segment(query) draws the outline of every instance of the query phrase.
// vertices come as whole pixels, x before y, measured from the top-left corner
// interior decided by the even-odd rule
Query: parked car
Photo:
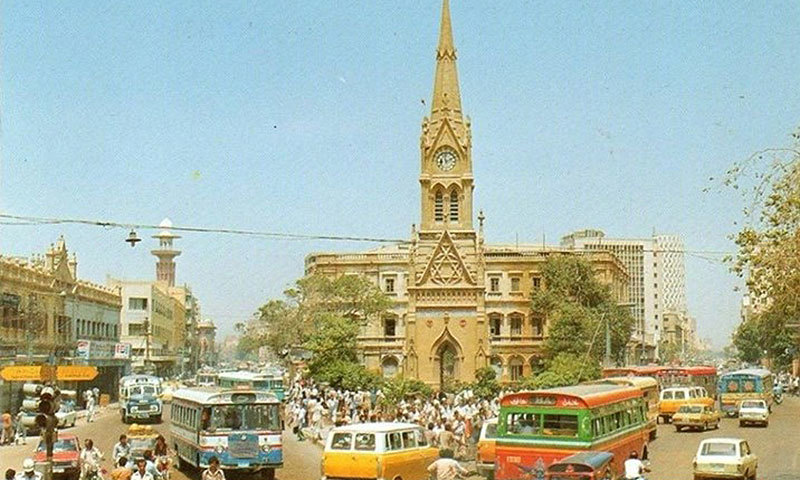
[[[684,428],[706,430],[710,428],[719,428],[720,418],[720,413],[712,406],[701,404],[687,404],[679,407],[678,411],[672,416],[672,423],[674,424],[676,431],[680,431]]]
[[[721,479],[719,478],[729,479],[756,480],[758,458],[751,451],[747,441],[737,438],[712,438],[701,441],[693,461],[694,473],[694,480]]]
[[[74,427],[76,422],[77,413],[72,403],[67,402],[61,404],[59,409],[56,413],[56,417],[58,421],[57,427],[60,428]]]
[[[78,480],[80,473],[80,441],[76,435],[58,432],[57,438],[54,443],[53,452],[53,473],[55,478],[63,478],[71,480]],[[43,464],[46,460],[46,446],[44,441],[40,440],[33,457],[34,461],[38,464]]]
[[[769,409],[767,404],[764,400],[756,399],[744,400],[740,403],[738,408],[739,426],[744,426],[748,424],[758,424],[767,427],[769,423]]]

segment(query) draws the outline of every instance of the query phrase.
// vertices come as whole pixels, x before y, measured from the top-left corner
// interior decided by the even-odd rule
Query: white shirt
[[[644,469],[644,464],[638,459],[634,458],[630,458],[624,462],[625,474],[625,478],[629,480],[634,480],[640,478]]]

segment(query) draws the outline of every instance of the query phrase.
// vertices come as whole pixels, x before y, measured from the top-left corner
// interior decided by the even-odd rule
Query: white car
[[[74,427],[76,422],[77,414],[73,406],[69,403],[62,403],[59,410],[55,414],[58,421],[57,427],[60,428]]]
[[[749,424],[758,424],[767,427],[769,423],[769,409],[767,403],[763,400],[754,399],[752,400],[744,400],[739,404],[738,413],[740,427]]]
[[[747,441],[736,438],[712,438],[701,441],[693,461],[694,473],[694,480],[724,479],[756,480],[758,458],[751,451]]]

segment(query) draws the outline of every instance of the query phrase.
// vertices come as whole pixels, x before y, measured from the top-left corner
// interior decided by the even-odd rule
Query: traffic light
[[[60,409],[60,390],[56,387],[46,386],[40,390],[39,398],[37,406],[36,425],[42,428],[48,428],[48,422],[52,423],[51,418],[55,418],[55,413]]]

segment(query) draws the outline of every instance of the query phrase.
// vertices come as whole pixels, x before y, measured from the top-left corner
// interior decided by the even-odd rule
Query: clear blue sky
[[[418,135],[431,93],[440,1],[103,2],[51,1],[2,1],[2,164],[0,171],[0,210],[11,213],[157,223],[167,215],[178,225],[241,227],[262,230],[406,238],[418,215]],[[800,92],[797,47],[800,43],[800,8],[796,2],[563,2],[451,0],[464,108],[473,120],[476,205],[487,213],[487,236],[491,242],[522,240],[553,242],[574,229],[597,226],[612,236],[647,236],[653,231],[682,234],[689,250],[732,250],[727,238],[742,206],[733,193],[702,193],[709,180],[756,149],[786,145],[799,120]],[[178,278],[192,285],[206,312],[226,331],[303,273],[303,256],[310,251],[360,249],[370,245],[301,241],[282,241],[191,234],[179,240]],[[62,233],[79,257],[79,276],[102,283],[107,275],[145,279],[155,274],[150,239],[132,250],[123,241],[126,231],[73,226],[41,227],[0,226],[0,252],[21,255],[42,251]],[[722,346],[738,319],[737,282],[722,265],[689,256],[687,262],[690,311],[698,317],[701,333]]]

